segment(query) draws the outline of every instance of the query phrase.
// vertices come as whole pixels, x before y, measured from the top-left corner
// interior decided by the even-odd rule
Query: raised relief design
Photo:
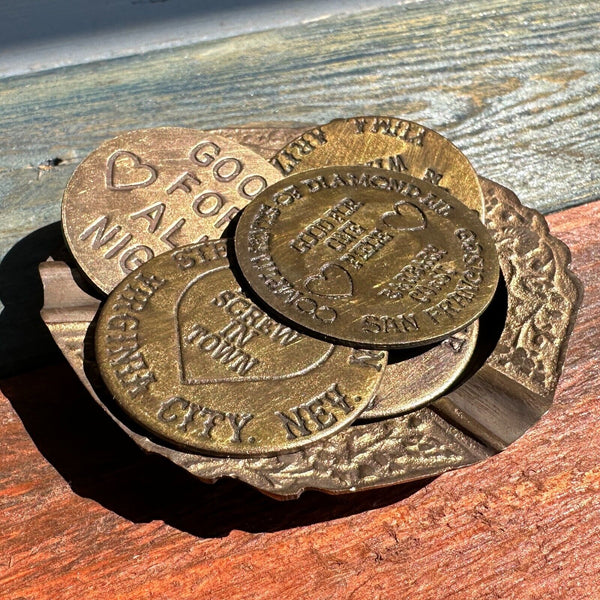
[[[457,430],[449,431],[448,423],[426,408],[403,416],[379,422],[376,426],[370,425],[351,426],[324,443],[319,442],[294,453],[248,461],[222,460],[227,465],[208,465],[209,461],[200,461],[198,457],[175,451],[169,455],[171,459],[196,475],[211,480],[220,478],[222,469],[272,495],[296,498],[303,490],[311,488],[334,492],[365,489],[432,476],[447,470],[482,460],[491,455],[490,451]],[[148,449],[147,439],[140,443]]]
[[[152,166],[146,163],[143,163],[141,158],[135,154],[131,152],[123,150],[118,150],[108,158],[106,172],[106,185],[108,189],[115,191],[125,191],[134,189],[148,187],[157,180],[157,170]]]
[[[402,201],[396,203],[394,207],[395,211],[386,212],[382,216],[382,222],[386,225],[399,231],[416,231],[425,229],[427,226],[427,220],[425,215],[421,209],[410,202]]]
[[[308,291],[314,294],[322,297],[337,298],[351,297],[353,294],[353,281],[351,276],[346,269],[334,263],[326,263],[320,270],[319,274],[308,277],[305,281],[305,286]]]
[[[580,300],[579,289],[568,266],[570,262],[570,253],[566,245],[550,234],[546,221],[537,211],[524,207],[510,190],[484,181],[488,226],[492,232],[508,291],[508,308],[505,327],[498,344],[489,361],[490,365],[542,396],[553,395],[562,367],[566,345],[561,342],[568,337],[573,323],[573,316]]]
[[[227,267],[219,267],[203,274],[188,285],[177,302],[175,316],[175,329],[178,337],[179,365],[182,384],[193,385],[232,382],[273,381],[290,379],[306,374],[324,364],[334,351],[334,346],[326,343],[319,343],[272,319],[243,295],[240,289],[232,285],[232,289],[223,291],[209,303],[203,290],[207,278],[227,270]]]

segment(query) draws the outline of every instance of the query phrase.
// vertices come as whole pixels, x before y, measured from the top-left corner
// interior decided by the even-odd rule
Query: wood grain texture
[[[187,45],[199,41],[217,39],[312,21],[334,14],[341,14],[399,3],[398,0],[338,0],[333,4],[325,0],[308,0],[284,4],[270,0],[220,0],[216,2],[199,2],[195,0],[110,0],[109,4],[92,0],[21,0],[16,3],[3,3],[3,17],[0,21],[0,77],[111,58],[133,55],[152,50]]]
[[[600,202],[550,215],[551,230],[572,248],[574,269],[583,281],[586,292],[553,408],[526,435],[502,453],[475,466],[441,476],[420,489],[395,488],[336,498],[310,492],[297,501],[279,504],[231,480],[204,486],[157,458],[143,455],[100,411],[63,364],[1,381],[0,412],[0,508],[4,533],[0,539],[0,590],[6,599],[163,598],[259,599],[304,598],[463,600],[568,600],[597,599],[600,586],[600,476],[598,444],[600,428],[597,340],[600,327],[599,229]]]
[[[527,205],[547,211],[600,197],[600,137],[597,113],[600,106],[600,51],[597,42],[600,19],[597,2],[523,0],[512,4],[499,0],[425,1],[329,18],[311,23],[205,43],[0,81],[0,208],[5,216],[0,225],[0,256],[27,233],[59,218],[59,198],[75,165],[102,141],[125,129],[166,125],[211,128],[255,122],[324,122],[336,117],[358,114],[396,114],[414,119],[447,135],[471,160],[479,173],[512,189]],[[38,167],[53,157],[64,162],[46,171]]]

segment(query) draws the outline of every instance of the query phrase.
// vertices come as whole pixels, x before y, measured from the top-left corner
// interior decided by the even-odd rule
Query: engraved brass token
[[[446,138],[434,131],[414,122],[392,117],[368,116],[346,119],[336,119],[326,124],[309,129],[288,144],[271,159],[271,163],[284,175],[327,166],[342,165],[367,165],[405,173],[443,187],[464,204],[484,216],[484,199],[477,174],[464,154]]]
[[[474,353],[480,324],[476,321],[467,328],[454,334],[424,352],[412,357],[403,359],[396,355],[403,355],[406,351],[391,352],[388,356],[388,364],[379,388],[368,408],[361,415],[360,419],[371,419],[397,416],[419,408],[438,398],[450,388],[462,374]]]
[[[105,142],[88,156],[76,169],[68,184],[63,197],[62,216],[64,236],[75,258],[88,277],[106,294],[130,272],[154,256],[179,246],[204,240],[218,238],[237,212],[261,191],[282,177],[278,171],[253,151],[231,139],[208,132],[174,127],[130,131]]]
[[[232,456],[265,456],[292,451],[335,433],[353,421],[368,404],[377,389],[385,368],[387,353],[335,346],[301,334],[275,321],[250,301],[241,291],[229,265],[228,240],[216,240],[184,247],[156,257],[126,277],[110,294],[99,316],[95,338],[96,358],[105,383],[119,404],[130,416],[155,434],[176,444],[205,453]]]
[[[492,299],[498,279],[499,265],[493,241],[476,214],[439,187],[407,175],[369,167],[331,167],[293,175],[265,190],[242,213],[235,235],[236,254],[243,274],[258,296],[287,320],[311,331],[323,338],[362,347],[390,349],[434,343],[464,328],[481,314]]]

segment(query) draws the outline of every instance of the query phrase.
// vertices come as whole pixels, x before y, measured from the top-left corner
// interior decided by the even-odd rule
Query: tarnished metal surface
[[[440,134],[415,122],[384,116],[366,116],[334,120],[329,123],[308,129],[273,156],[271,162],[284,176],[326,166],[343,165],[368,165],[406,173],[445,188],[454,196],[483,217],[484,213],[483,196],[477,175],[467,158],[447,139]]]
[[[494,448],[501,449],[521,436],[549,408],[561,372],[568,340],[583,293],[580,282],[569,269],[570,253],[566,245],[550,234],[545,219],[537,211],[523,206],[513,191],[481,177],[486,203],[487,225],[495,241],[508,294],[507,314],[500,339],[484,366],[453,393],[432,405],[440,414]]]
[[[380,383],[387,361],[387,352],[359,350],[345,346],[335,346],[298,332],[278,322],[256,306],[242,291],[231,270],[233,244],[224,239],[184,246],[150,260],[118,284],[108,297],[98,318],[95,331],[95,358],[104,382],[122,409],[150,432],[178,446],[213,455],[240,456],[269,456],[293,451],[326,438],[346,427],[366,408]]]
[[[229,137],[203,131],[174,127],[129,131],[103,143],[77,167],[64,192],[62,208],[62,219],[64,235],[76,260],[87,276],[106,294],[129,273],[154,256],[182,245],[220,237],[235,216],[254,196],[281,177],[278,171],[252,150]]]
[[[308,330],[322,339],[370,348],[406,348],[437,342],[464,328],[479,316],[491,301],[497,285],[499,268],[494,242],[475,212],[439,187],[406,174],[372,167],[342,166],[295,173],[266,189],[242,213],[235,231],[235,250],[240,269],[253,291],[271,308],[291,323]]]
[[[388,356],[388,363],[379,388],[368,409],[361,414],[360,419],[372,419],[395,416],[423,406],[439,397],[452,386],[463,373],[474,353],[478,337],[479,327],[477,320],[468,327],[430,348],[401,351],[391,351]]]

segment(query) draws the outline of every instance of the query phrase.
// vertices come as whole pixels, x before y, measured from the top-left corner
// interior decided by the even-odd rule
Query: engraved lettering
[[[133,234],[127,234],[103,255],[105,259],[111,259],[123,249],[133,238]]]
[[[207,217],[212,216],[218,213],[226,202],[222,195],[217,192],[210,191],[201,194],[194,199],[192,207],[198,216],[203,217]]]
[[[266,179],[260,175],[250,175],[243,179],[238,188],[238,193],[243,197],[249,200],[252,200],[268,186]]]
[[[221,148],[215,143],[208,141],[203,141],[193,148],[192,149],[189,156],[190,160],[196,164],[204,167],[209,166],[221,152]]]
[[[284,150],[278,153],[278,155],[269,161],[272,165],[278,169],[283,175],[287,175],[291,173],[296,165],[301,161],[295,158],[292,154]]]
[[[254,417],[254,415],[247,413],[225,413],[228,419],[232,429],[232,435],[230,439],[231,443],[242,443],[241,435],[241,431]]]
[[[425,172],[423,178],[426,181],[430,182],[435,185],[439,185],[442,178],[444,174],[436,172],[433,168],[428,168]]]
[[[246,324],[234,320],[229,323],[218,332],[220,336],[229,342],[240,348],[247,344],[250,340],[258,335],[258,332],[249,328]]]
[[[353,411],[353,407],[348,402],[348,397],[340,391],[338,384],[334,383],[322,396],[323,400],[332,405],[332,407],[341,409],[346,415]],[[379,353],[383,359],[385,357],[385,353]],[[360,401],[359,396],[354,400]]]
[[[356,118],[352,119],[355,129],[355,134],[365,134],[367,131],[371,133],[385,135],[406,141],[408,143],[419,146],[423,146],[423,140],[426,132],[425,128],[413,123],[394,118],[374,117],[367,117],[365,118]]]
[[[317,430],[323,430],[337,422],[335,415],[326,411],[323,406],[323,400],[320,398],[315,398],[305,403],[304,407],[310,419],[311,419],[316,426]]]
[[[436,325],[443,319],[454,321],[463,308],[473,301],[483,280],[484,263],[483,258],[483,249],[474,232],[461,227],[454,232],[455,237],[460,241],[463,254],[463,262],[466,267],[462,272],[458,272],[459,279],[455,286],[455,290],[449,293],[435,305],[427,307],[424,311]]]
[[[180,218],[174,223],[160,236],[160,240],[166,244],[171,248],[176,248],[179,244],[173,242],[171,238],[181,229],[186,222],[185,218]]]
[[[298,436],[306,436],[311,435],[311,431],[307,427],[307,425],[304,419],[300,414],[301,406],[295,407],[289,410],[290,415],[276,410],[275,414],[281,421],[287,436],[286,436],[288,440],[294,440],[298,438]]]
[[[127,283],[117,295],[112,305],[112,309],[116,311],[120,309],[129,310],[136,312],[141,312],[145,307],[147,303],[157,290],[164,286],[167,281],[154,275],[146,275],[142,272],[137,274],[134,278],[133,283]]]
[[[400,172],[406,172],[408,169],[401,155],[399,154],[395,154],[397,155],[379,158],[365,163],[365,166],[370,166],[379,168],[383,168],[391,171]]]
[[[182,418],[182,420],[177,426],[177,428],[185,433],[188,429],[188,427],[193,421],[196,414],[202,410],[197,404],[193,403],[188,403],[186,411]]]
[[[348,253],[344,254],[340,259],[346,262],[356,270],[361,269],[368,260],[377,253],[388,243],[395,237],[388,232],[375,228],[351,248]]]
[[[109,335],[106,336],[106,340],[111,346],[107,348],[108,352],[109,361],[111,365],[120,365],[125,364],[141,357],[139,350],[138,336],[137,331],[133,331],[126,334],[122,333]]]
[[[270,161],[284,175],[291,173],[295,166],[301,161],[303,157],[312,153],[314,149],[326,143],[326,136],[324,131],[320,128],[314,128],[288,144],[284,150],[278,153],[276,157]]]
[[[354,349],[348,360],[348,364],[356,364],[374,369],[379,373],[383,367],[383,361],[385,358],[385,352],[379,351],[374,351],[363,349]]]
[[[135,219],[144,218],[148,223],[148,233],[154,233],[159,226],[166,207],[162,202],[158,202],[150,206],[130,215],[130,219],[135,220]]]
[[[211,332],[198,324],[194,324],[191,331],[184,336],[184,341],[188,343],[192,343],[200,350],[209,355],[214,360],[225,366],[230,370],[242,376],[246,374],[260,362],[248,353],[238,348],[219,335]]]
[[[192,184],[200,185],[202,181],[192,173],[187,171],[180,176],[166,189],[166,193],[169,195],[173,194],[175,191],[180,190],[186,193],[192,193]]]
[[[302,198],[300,191],[295,185],[290,185],[275,193],[272,197],[272,201],[276,204],[284,206],[291,204],[296,200],[298,200]],[[277,210],[270,207],[267,207],[273,210]],[[277,216],[279,213],[277,211]]]
[[[325,305],[320,305],[312,299],[307,297],[292,286],[283,276],[269,255],[262,254],[262,255],[251,257],[251,261],[259,273],[259,277],[274,294],[282,296],[286,304],[291,304],[297,309],[324,323],[332,323],[337,317],[337,312],[332,308]]]
[[[120,369],[115,370],[115,374],[121,385],[126,388],[131,397],[136,397],[141,394],[148,392],[148,386],[152,383],[156,381],[154,374],[149,370],[144,358],[140,354],[133,357],[135,360],[128,363]]]
[[[324,178],[324,177],[319,175],[313,179],[309,179],[301,180],[301,183],[307,187],[310,193],[315,193],[321,190],[329,187]]]
[[[453,353],[458,354],[462,353],[464,345],[466,344],[466,339],[463,339],[456,336],[451,336],[441,342],[441,346],[442,345],[450,349]]]
[[[107,322],[109,331],[116,329],[117,333],[108,333],[105,338],[108,361],[112,368],[114,375],[119,382],[127,391],[131,397],[135,397],[148,391],[148,386],[156,380],[154,374],[150,371],[141,351],[138,340],[137,329],[139,322],[138,318],[125,314],[116,315]],[[139,302],[148,301],[136,293],[133,297],[124,297],[126,310],[129,303],[137,308]],[[121,306],[117,303],[113,308],[118,311]]]
[[[119,265],[123,273],[127,274],[133,271],[140,266],[154,257],[154,253],[152,249],[144,245],[136,245],[123,253],[119,259]]]
[[[346,221],[339,229],[326,240],[326,245],[337,252],[344,252],[348,244],[352,243],[359,239],[361,235],[365,233],[366,229],[360,225],[352,221]]]
[[[325,404],[329,404],[334,409],[340,410],[346,415],[353,411],[354,407],[349,404],[347,396],[340,391],[338,384],[332,384],[326,391],[298,406],[291,408],[287,413],[282,411],[275,411],[275,415],[280,419],[288,440],[292,440],[310,435],[316,431],[321,431],[333,425],[338,419],[334,413],[325,409]]]
[[[233,316],[235,320],[227,326],[227,331],[235,331],[233,323],[243,325],[269,337],[283,347],[290,345],[303,338],[303,336],[297,332],[273,320],[265,313],[252,304],[250,301],[239,293],[229,290],[223,290],[210,302],[214,305],[224,309],[229,314]]]
[[[239,159],[232,157],[227,157],[219,160],[213,167],[213,174],[216,180],[220,182],[229,182],[236,178],[240,174],[243,169],[243,164]]]
[[[113,315],[107,320],[107,329],[124,331],[137,329],[139,325],[139,320],[135,317],[126,313],[121,314]]]
[[[340,227],[340,223],[347,228],[349,223],[355,228],[360,228],[359,233],[365,231],[361,226],[346,220],[347,218],[358,210],[362,204],[349,198],[344,198],[333,207],[323,213],[322,217],[314,221],[302,230],[290,244],[291,247],[301,253],[306,252],[318,244],[321,240],[328,238],[326,243],[331,247],[335,246],[337,238],[335,233],[331,238],[327,237],[337,228]],[[344,239],[344,231],[342,227],[341,239]]]
[[[174,410],[177,404],[184,409],[186,409],[189,403],[185,400],[179,397],[172,397],[162,403],[158,410],[157,415],[158,419],[168,423],[178,420],[178,414]]]
[[[411,292],[418,285],[427,281],[427,278],[431,272],[436,272],[436,269],[440,268],[442,273],[451,273],[441,266],[440,263],[447,254],[447,251],[439,248],[429,243],[406,265],[378,292],[378,295],[385,296],[391,299],[397,299],[402,298]]]
[[[193,267],[199,263],[201,264],[222,258],[227,258],[227,240],[210,240],[190,247],[185,247],[180,250],[173,253],[172,258],[181,270],[186,270]]]
[[[412,331],[418,331],[419,327],[415,315],[412,313],[393,315],[365,315],[362,319],[362,330],[374,334],[399,333],[408,333]]]
[[[353,118],[349,121],[354,124],[355,128],[354,134],[364,134],[367,123],[366,119],[365,119],[361,117],[356,117],[358,118]]]
[[[172,397],[162,402],[157,412],[157,416],[162,422],[173,424],[175,428],[185,433],[199,421],[201,428],[195,433],[200,437],[212,439],[212,431],[218,423],[225,420],[226,414],[184,399],[180,397]],[[235,418],[240,431],[245,424],[242,418],[235,417]]]
[[[202,407],[199,413],[204,419],[202,422],[202,430],[197,434],[201,437],[207,438],[211,439],[211,434],[213,429],[219,421],[223,421],[225,418],[225,414],[219,411],[213,410],[207,407]]]
[[[86,240],[93,234],[95,234],[91,244],[93,249],[97,250],[109,243],[122,230],[121,226],[117,225],[113,226],[109,231],[106,231],[109,222],[109,218],[106,214],[105,216],[100,217],[89,226],[80,234],[79,238],[82,242]],[[129,234],[128,242],[133,237]]]

